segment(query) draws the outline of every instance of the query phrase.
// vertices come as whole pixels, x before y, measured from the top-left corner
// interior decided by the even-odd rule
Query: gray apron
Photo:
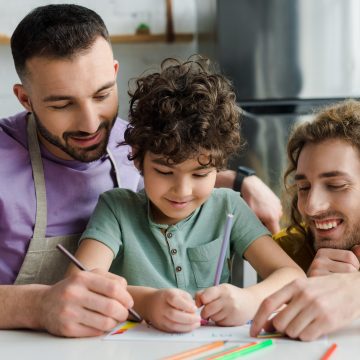
[[[28,119],[27,129],[28,145],[34,181],[36,197],[36,215],[33,236],[30,242],[28,250],[15,282],[15,284],[28,284],[32,283],[43,284],[52,284],[62,279],[69,264],[68,260],[56,247],[57,244],[61,244],[72,253],[76,251],[81,234],[76,234],[52,237],[46,237],[47,219],[47,205],[45,180],[42,160],[35,121],[31,113]],[[117,186],[120,186],[120,178],[118,169],[114,158],[110,150],[106,149],[115,172]]]

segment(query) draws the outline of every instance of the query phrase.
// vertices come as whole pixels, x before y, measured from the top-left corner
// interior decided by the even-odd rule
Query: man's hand
[[[280,227],[279,222],[282,215],[282,206],[280,200],[270,188],[256,176],[249,176],[244,178],[242,185],[241,192],[242,196],[249,206],[266,227],[268,228],[270,232],[274,234],[280,232]]]
[[[249,206],[266,227],[268,228],[270,232],[274,234],[280,232],[280,227],[279,222],[282,215],[282,206],[280,200],[269,187],[256,176],[252,175],[244,178],[241,189],[234,189],[240,192],[242,196]],[[218,173],[215,186],[220,187],[232,188],[235,180],[236,173],[231,170],[226,170]]]
[[[317,252],[315,257],[307,272],[307,276],[311,277],[316,276],[320,276],[329,275],[333,273],[341,273],[358,272],[360,265],[359,260],[353,252],[349,250],[334,249],[328,248],[320,248]]]
[[[127,284],[125,278],[109,273],[95,270],[90,272],[78,272],[59,282],[52,286],[44,288],[37,296],[35,307],[37,311],[35,315],[39,321],[39,327],[46,330],[55,335],[70,337],[85,337],[101,335],[115,326],[118,322],[122,322],[128,318],[128,308],[133,307],[133,301],[126,289]]]
[[[360,316],[360,273],[334,274],[328,276],[297,280],[287,285],[264,300],[254,318],[252,326],[250,331],[250,335],[256,337],[263,328],[268,331],[272,330],[276,330],[281,332],[292,338],[298,338],[304,341],[314,340],[322,336],[338,329],[344,326]],[[267,319],[284,304],[288,304],[284,309],[279,312],[270,320]]]
[[[169,332],[189,332],[200,326],[201,318],[197,312],[197,308],[194,301],[190,295],[190,294],[180,289],[160,289],[151,294],[148,301],[148,305],[147,318],[155,327],[161,330]]]

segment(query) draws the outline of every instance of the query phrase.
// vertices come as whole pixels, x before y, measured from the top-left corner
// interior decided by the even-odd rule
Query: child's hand
[[[200,316],[196,312],[197,308],[194,301],[189,293],[179,289],[160,289],[152,294],[149,299],[149,307],[148,316],[151,323],[158,329],[169,332],[189,332],[200,326]]]
[[[209,288],[203,291],[197,292],[195,298],[197,307],[204,306],[201,312],[201,317],[204,319],[210,319],[218,325],[225,326],[236,326],[245,324],[248,320],[252,319],[255,314],[259,304],[253,295],[250,290],[241,288],[228,284],[221,284],[221,285]]]

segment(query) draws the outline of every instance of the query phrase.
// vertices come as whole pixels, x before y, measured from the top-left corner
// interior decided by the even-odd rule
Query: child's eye
[[[158,173],[162,175],[170,175],[173,173],[170,171],[162,171],[156,168],[153,169]]]
[[[207,177],[209,174],[209,172],[205,173],[197,173],[193,174],[194,177],[198,177],[202,178],[203,177]]]

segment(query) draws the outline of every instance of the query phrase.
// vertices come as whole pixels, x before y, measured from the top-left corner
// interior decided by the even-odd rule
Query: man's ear
[[[15,95],[18,99],[19,101],[22,105],[27,111],[32,112],[32,110],[30,98],[27,92],[22,84],[15,84],[13,87],[13,91]]]

